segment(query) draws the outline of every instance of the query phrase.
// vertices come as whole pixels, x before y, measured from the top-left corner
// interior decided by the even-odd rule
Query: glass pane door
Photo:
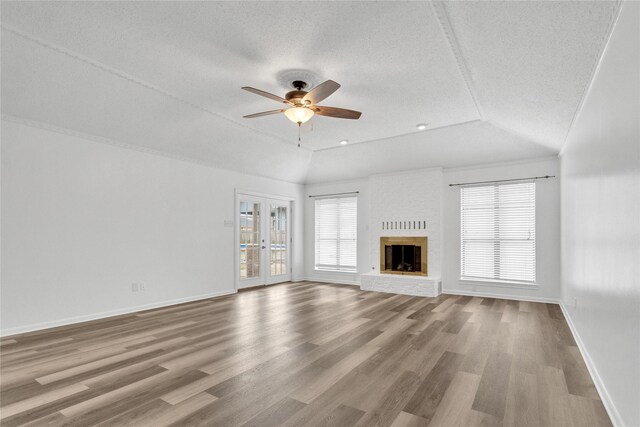
[[[238,289],[283,282],[291,280],[290,249],[290,201],[277,200],[238,194],[237,217],[238,224],[237,229],[237,285]]]
[[[287,239],[288,231],[287,216],[288,207],[283,205],[270,204],[270,273],[271,277],[288,275],[288,248]]]
[[[258,201],[244,200],[240,200],[239,205],[239,277],[241,282],[245,282],[245,286],[253,286],[253,283],[246,283],[251,279],[255,279],[259,280],[261,276],[261,248],[262,244],[261,235],[261,203]]]

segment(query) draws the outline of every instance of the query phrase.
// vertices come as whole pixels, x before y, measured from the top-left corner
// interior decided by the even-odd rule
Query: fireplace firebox
[[[427,276],[427,237],[380,237],[380,273],[415,275]]]

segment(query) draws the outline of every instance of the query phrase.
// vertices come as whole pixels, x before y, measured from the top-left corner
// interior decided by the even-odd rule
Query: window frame
[[[358,243],[358,197],[355,195],[342,196],[320,197],[315,198],[314,203],[314,271],[348,273],[358,273],[358,255],[357,251]],[[318,226],[319,228],[318,207],[318,203],[326,203],[331,200],[343,200],[345,199],[353,199],[354,203],[353,212],[354,224],[350,224],[354,234],[353,238],[341,238],[339,230],[346,228],[341,225],[344,220],[339,217],[340,211],[336,210],[337,220],[336,218],[337,227],[335,239],[322,239],[325,240],[335,240],[336,247],[335,249],[336,265],[323,264],[319,264],[319,244],[320,240]],[[350,246],[353,246],[354,254],[354,266],[344,266],[340,264],[341,241],[349,242]]]
[[[464,283],[497,286],[529,288],[537,286],[537,240],[536,233],[537,225],[536,206],[537,198],[535,181],[523,181],[515,183],[495,183],[487,185],[473,185],[461,187],[460,198],[460,261],[459,280]],[[493,239],[481,239],[491,241],[494,248],[492,270],[494,274],[490,277],[465,275],[465,243],[475,239],[465,239],[465,209],[470,207],[464,203],[464,191],[469,188],[488,187],[494,187],[494,197],[493,208],[496,213],[493,216],[496,223],[492,226],[494,234],[500,232],[500,211],[505,212],[508,208],[504,207],[504,202],[500,202],[498,187],[512,186],[526,184],[531,186],[529,191],[532,195],[532,200],[527,207],[531,209],[530,217],[533,224],[528,224],[533,230],[528,239],[511,239],[511,241],[532,241],[532,267],[529,272],[534,280],[524,280],[506,276],[502,276],[500,252],[503,242],[510,241],[496,234]]]

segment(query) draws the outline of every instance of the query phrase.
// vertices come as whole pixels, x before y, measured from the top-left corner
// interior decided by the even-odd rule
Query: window
[[[357,197],[351,195],[350,197],[328,198],[319,198],[315,200],[315,269],[353,272],[357,272]]]
[[[535,283],[535,182],[465,187],[461,188],[461,279],[519,282],[531,284]]]

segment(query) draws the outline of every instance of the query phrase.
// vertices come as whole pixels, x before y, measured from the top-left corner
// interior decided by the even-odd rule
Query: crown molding
[[[492,168],[513,166],[529,164],[549,162],[558,162],[558,156],[547,156],[545,157],[536,157],[528,159],[524,159],[509,161],[479,164],[475,165],[454,167],[448,168],[443,168],[443,173],[452,173],[465,171],[469,171]]]
[[[441,172],[443,171],[443,167],[439,166],[424,168],[411,169],[396,171],[379,173],[371,174],[367,177],[372,178],[376,178],[381,177],[379,178],[398,176],[402,176],[416,174],[420,173]]]
[[[438,1],[433,1],[431,5],[443,34],[455,59],[459,71],[465,82],[466,86],[473,101],[480,120],[484,121],[485,117],[481,103],[480,105],[478,94],[474,84],[468,64],[463,54],[447,13],[445,3]]]
[[[361,177],[348,179],[343,179],[324,181],[310,182],[306,182],[303,184],[307,193],[311,191],[318,191],[316,190],[310,190],[310,187],[337,186],[335,185],[351,185],[368,184],[368,176]],[[358,187],[358,191],[362,192],[361,187]]]
[[[344,146],[333,146],[314,150],[314,153],[322,152],[324,151],[346,149],[363,144],[367,144],[367,143],[384,141],[413,136],[420,134],[426,134],[433,131],[449,128],[468,125],[478,123],[482,123],[482,121],[478,119],[462,122],[449,124],[435,127],[431,127],[424,130],[415,131],[408,133],[367,140],[350,143]]]

